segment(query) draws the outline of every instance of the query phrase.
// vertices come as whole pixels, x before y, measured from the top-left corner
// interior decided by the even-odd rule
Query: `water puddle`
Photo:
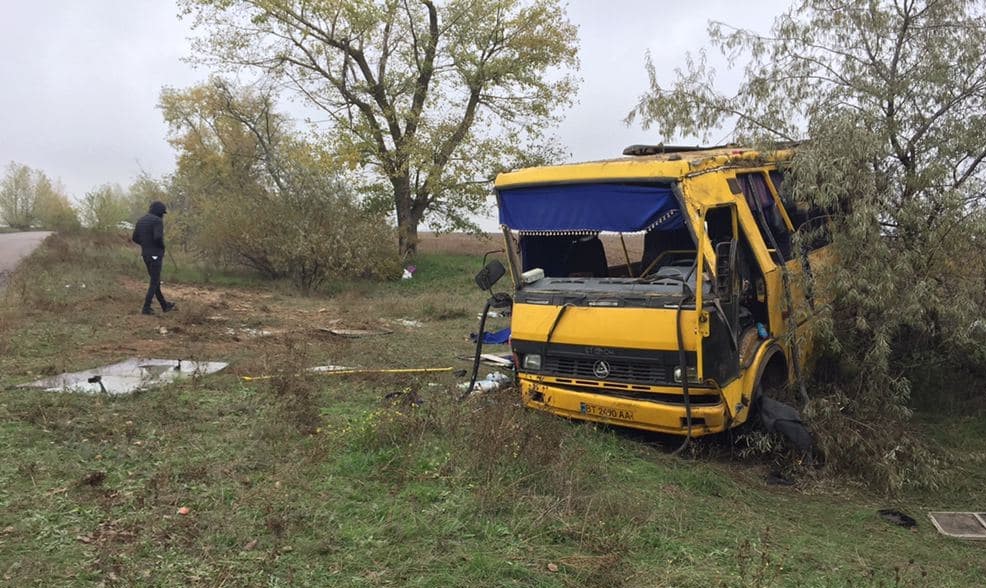
[[[105,394],[113,396],[121,396],[131,394],[136,391],[164,385],[186,378],[216,373],[229,365],[225,362],[202,362],[172,359],[153,359],[131,358],[121,362],[84,371],[62,374],[39,380],[23,385],[27,387],[41,388],[47,391],[58,392],[62,391],[89,394]]]

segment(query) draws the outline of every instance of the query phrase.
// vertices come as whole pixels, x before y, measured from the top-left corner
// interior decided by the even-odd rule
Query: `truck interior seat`
[[[598,236],[583,238],[573,241],[570,247],[567,259],[566,269],[569,276],[588,277],[608,277],[608,265],[604,247]]]

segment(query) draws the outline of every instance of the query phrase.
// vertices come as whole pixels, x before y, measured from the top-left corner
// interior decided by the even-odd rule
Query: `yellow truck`
[[[804,331],[814,303],[797,278],[824,257],[825,238],[795,239],[795,232],[822,227],[824,216],[798,207],[783,189],[783,165],[794,154],[789,150],[765,152],[733,147],[694,148],[658,146],[629,146],[621,159],[524,169],[498,175],[495,184],[500,223],[507,246],[507,268],[514,285],[510,341],[522,402],[528,407],[572,418],[690,437],[718,433],[745,423],[760,398],[794,390],[808,349]]]

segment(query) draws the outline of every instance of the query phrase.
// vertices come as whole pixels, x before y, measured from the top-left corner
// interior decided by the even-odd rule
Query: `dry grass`
[[[419,252],[427,254],[437,253],[446,254],[473,255],[480,256],[487,252],[504,248],[503,238],[500,233],[487,233],[476,235],[461,233],[438,234],[432,233],[419,233]],[[627,255],[632,263],[641,260],[643,250],[643,235],[639,234],[624,235],[623,240],[619,235],[611,234],[604,234],[600,236],[610,265],[618,265],[625,264]],[[626,244],[626,252],[623,251]]]
[[[422,231],[419,235],[419,242],[418,249],[421,254],[437,254],[482,255],[489,251],[503,248],[503,239],[500,233],[484,233],[475,235],[464,233],[451,233],[439,234]]]
[[[895,585],[889,571],[913,558],[932,570],[943,585],[975,584],[976,547],[943,543],[925,524],[917,533],[899,532],[874,518],[874,497],[846,490],[765,487],[760,465],[704,458],[677,460],[635,437],[522,409],[512,389],[455,403],[461,378],[448,374],[315,377],[303,369],[315,363],[368,367],[468,367],[454,358],[473,349],[466,338],[485,295],[471,283],[479,259],[454,255],[421,258],[414,280],[355,286],[333,297],[295,296],[258,282],[229,287],[167,282],[166,291],[182,305],[178,313],[146,317],[137,314],[144,285],[140,262],[105,250],[85,253],[85,264],[49,251],[41,264],[27,267],[37,279],[7,301],[1,315],[0,386],[33,379],[37,373],[81,368],[138,354],[231,360],[228,372],[116,400],[9,390],[1,401],[0,482],[7,508],[0,510],[0,572],[9,585],[72,585],[249,586],[255,585],[616,586]],[[951,504],[972,506],[981,495],[983,459],[964,461],[966,483],[952,489]],[[353,327],[390,326],[391,334],[347,339],[313,328],[329,324]],[[986,432],[946,423],[960,444],[981,457]],[[916,514],[932,499],[922,494],[899,506]],[[95,291],[64,287],[66,280],[101,284]],[[246,383],[240,375],[266,375],[270,378]],[[771,528],[769,545],[756,530]],[[398,323],[401,318],[420,321],[420,327]]]

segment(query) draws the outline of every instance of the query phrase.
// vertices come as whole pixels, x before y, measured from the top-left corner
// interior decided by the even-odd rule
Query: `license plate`
[[[580,412],[585,415],[590,416],[594,416],[627,421],[634,421],[634,416],[632,411],[584,403],[580,403]]]

